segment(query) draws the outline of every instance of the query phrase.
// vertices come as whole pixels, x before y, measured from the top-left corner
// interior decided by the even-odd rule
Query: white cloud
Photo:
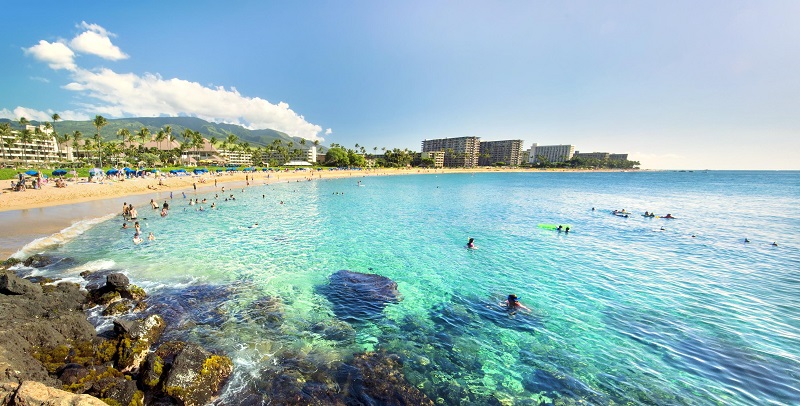
[[[332,130],[333,129],[330,128],[326,129],[324,134],[327,135],[328,135],[332,134]]]
[[[22,48],[26,55],[31,55],[36,59],[48,63],[49,67],[53,69],[60,69],[75,70],[77,67],[74,61],[75,54],[68,46],[61,42],[55,42],[51,43],[41,39],[38,44],[28,48]]]
[[[97,113],[112,116],[125,116],[190,115],[210,121],[238,124],[249,128],[258,129],[268,128],[284,132],[292,136],[314,140],[323,129],[306,121],[303,116],[290,109],[288,104],[281,102],[276,105],[257,97],[252,98],[241,95],[236,89],[226,89],[222,87],[207,87],[198,83],[175,78],[171,79],[164,79],[157,75],[147,74],[140,76],[131,73],[121,74],[108,69],[93,71],[78,69],[73,75],[73,82],[65,86],[66,89],[82,93],[102,102],[90,107]]]
[[[115,36],[99,25],[82,22],[78,27],[84,31],[69,42],[71,49],[63,42],[50,43],[43,40],[38,44],[24,51],[37,59],[48,63],[52,69],[69,69],[73,80],[63,88],[74,91],[92,101],[81,105],[81,112],[58,113],[65,119],[85,119],[97,114],[113,117],[138,116],[194,116],[209,121],[236,124],[253,129],[272,129],[284,132],[288,135],[313,140],[318,139],[322,128],[305,120],[303,116],[296,113],[284,102],[273,104],[263,98],[242,96],[234,87],[227,89],[221,86],[204,86],[198,83],[176,78],[163,79],[157,74],[118,73],[106,68],[93,70],[77,67],[74,61],[75,52],[96,55],[109,60],[116,60],[128,58],[109,38]],[[19,119],[21,110],[38,121],[50,115],[18,106],[13,113],[4,109],[2,113]],[[332,130],[327,128],[325,135],[331,134]]]
[[[79,28],[86,30],[78,35],[70,41],[70,47],[79,53],[92,54],[102,58],[115,61],[128,58],[129,56],[122,52],[119,47],[112,44],[110,37],[116,36],[109,32],[99,25],[82,22]]]
[[[51,110],[44,111],[18,106],[13,110],[9,110],[5,108],[0,109],[0,118],[5,118],[16,121],[23,117],[31,121],[52,121],[52,116],[55,112]],[[68,110],[69,111],[58,112],[58,113],[62,120],[71,120],[84,121],[89,119],[92,117],[85,113]]]
[[[42,77],[34,76],[29,77],[30,80],[46,83],[49,83],[50,81],[49,79]]]

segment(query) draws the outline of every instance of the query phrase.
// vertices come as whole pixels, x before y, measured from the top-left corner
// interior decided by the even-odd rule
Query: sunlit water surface
[[[58,271],[58,276],[79,280],[78,273],[87,269],[120,269],[151,295],[151,311],[166,313],[171,324],[164,338],[190,340],[229,355],[235,362],[235,372],[220,402],[234,402],[238,393],[259,393],[260,380],[281,355],[292,354],[323,366],[346,360],[357,351],[382,350],[403,356],[405,377],[433,399],[446,404],[486,404],[491,398],[520,405],[582,399],[591,404],[800,404],[800,190],[799,172],[711,172],[601,173],[491,173],[353,178],[257,186],[233,190],[236,201],[206,193],[195,197],[209,199],[202,212],[180,197],[170,201],[171,214],[163,219],[146,206],[139,208],[144,235],[152,231],[158,240],[132,245],[132,230],[120,230],[120,216],[100,223],[50,251],[73,258],[81,265]],[[342,269],[382,275],[395,280],[404,299],[375,317],[350,323],[356,332],[356,342],[344,345],[315,334],[311,327],[337,318],[321,290],[332,273]],[[508,293],[516,293],[533,312],[509,315],[498,304]],[[267,320],[251,310],[266,299],[282,312],[283,321]],[[572,225],[569,234],[538,228],[539,223]],[[678,217],[672,220],[639,216],[646,210]],[[609,211],[623,208],[636,214],[626,218],[614,216]],[[478,250],[464,249],[468,237],[475,237]],[[109,321],[94,317],[102,329]]]

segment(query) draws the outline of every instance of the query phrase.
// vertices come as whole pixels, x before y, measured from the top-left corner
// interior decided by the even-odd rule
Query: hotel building
[[[505,140],[501,141],[490,141],[480,142],[480,156],[479,163],[483,166],[488,166],[500,162],[513,166],[519,166],[522,162],[522,140]]]
[[[448,167],[475,167],[479,165],[480,143],[480,137],[459,137],[457,138],[450,138],[427,140],[422,141],[422,152],[432,152],[441,151],[445,153],[444,156],[443,166]]]
[[[572,145],[558,145],[538,146],[535,142],[531,148],[529,154],[529,163],[534,164],[540,163],[542,160],[553,163],[558,162],[564,162],[570,160],[573,156],[575,152],[575,147]]]

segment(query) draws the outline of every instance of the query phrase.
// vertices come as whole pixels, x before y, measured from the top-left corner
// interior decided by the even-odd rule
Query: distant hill
[[[100,132],[103,139],[107,141],[119,139],[116,135],[119,129],[126,128],[132,133],[136,133],[143,127],[147,127],[153,134],[168,125],[172,126],[172,134],[175,139],[182,141],[181,133],[187,128],[199,132],[206,138],[216,137],[220,141],[224,140],[230,134],[235,134],[240,142],[248,142],[253,146],[266,146],[276,139],[298,143],[300,138],[290,136],[282,132],[270,129],[256,130],[250,130],[238,125],[214,123],[193,117],[140,117],[136,118],[107,119],[108,123]],[[60,121],[53,123],[58,133],[72,133],[77,130],[81,132],[85,138],[93,136],[97,130],[91,121]],[[10,122],[14,129],[18,129],[18,122],[6,119],[0,119],[0,122]],[[31,121],[32,126],[40,124],[36,121]]]

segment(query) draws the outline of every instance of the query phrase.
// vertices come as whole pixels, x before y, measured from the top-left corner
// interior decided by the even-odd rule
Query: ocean
[[[143,235],[153,232],[157,240],[132,244],[133,229],[121,230],[122,218],[116,215],[77,224],[53,238],[35,242],[23,250],[70,258],[64,265],[43,269],[19,268],[19,273],[56,277],[84,283],[81,271],[120,270],[150,294],[148,311],[164,315],[169,325],[163,340],[177,339],[195,342],[233,358],[235,371],[218,404],[233,404],[246,395],[264,396],[265,382],[293,362],[308,381],[362,351],[381,351],[401,357],[405,378],[438,404],[620,404],[705,405],[800,404],[800,194],[800,172],[712,171],[662,172],[564,173],[543,172],[376,176],[284,183],[194,194],[187,191],[187,197],[207,199],[201,212],[177,192],[164,219],[148,206],[138,207]],[[324,288],[339,269],[381,275],[396,282],[402,299],[365,318],[347,314],[348,300],[334,304]],[[530,311],[508,312],[499,304],[513,292]],[[110,321],[93,311],[90,318],[101,331],[110,328]],[[569,234],[545,228],[541,224],[570,225]],[[324,334],[319,326],[338,326],[340,334]],[[645,210],[676,219],[642,217]],[[474,238],[477,249],[465,249],[469,237]],[[628,218],[611,214],[625,208]]]

